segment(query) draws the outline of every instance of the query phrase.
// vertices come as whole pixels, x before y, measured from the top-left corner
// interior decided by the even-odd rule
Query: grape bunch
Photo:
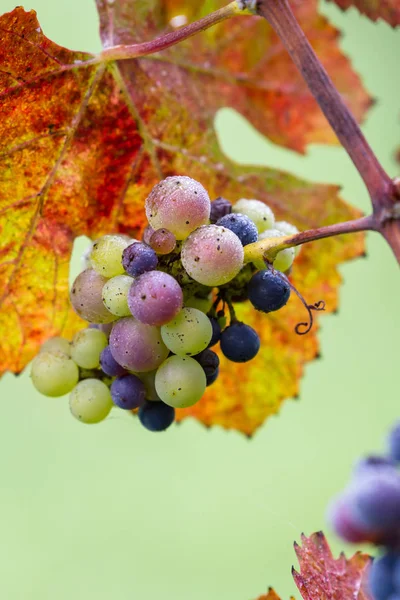
[[[148,223],[140,241],[123,234],[106,235],[94,241],[84,257],[84,269],[74,281],[70,295],[73,309],[89,324],[70,341],[58,337],[47,341],[33,362],[31,375],[34,386],[43,394],[55,397],[70,393],[70,408],[73,415],[83,423],[96,423],[103,420],[113,407],[136,412],[142,424],[151,431],[163,431],[174,422],[176,408],[190,407],[200,400],[208,386],[215,382],[219,373],[219,357],[214,348],[219,342],[222,355],[234,362],[247,362],[256,356],[260,347],[260,338],[255,330],[236,318],[234,304],[249,299],[256,310],[267,312],[276,311],[286,304],[290,295],[290,287],[286,275],[296,255],[291,248],[278,253],[273,265],[244,264],[244,247],[260,239],[296,233],[298,229],[286,222],[276,222],[271,209],[261,201],[241,198],[235,205],[221,197],[211,202],[207,192],[200,183],[186,176],[172,176],[158,183],[144,202]]]
[[[369,584],[374,600],[400,600],[400,439],[400,421],[392,430],[388,437],[388,451],[386,455],[372,455],[362,459],[355,466],[350,484],[333,502],[329,510],[329,518],[337,534],[348,542],[369,542],[381,547],[381,554],[373,561],[369,575]]]

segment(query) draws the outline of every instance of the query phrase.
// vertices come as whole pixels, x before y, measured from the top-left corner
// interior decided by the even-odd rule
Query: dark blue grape
[[[212,336],[209,344],[208,347],[211,347],[218,343],[220,339],[221,335],[221,327],[218,321],[215,317],[210,317],[210,321],[212,326]]]
[[[241,322],[236,322],[227,327],[221,334],[220,346],[223,353],[230,361],[242,363],[246,362],[255,357],[259,350],[260,346],[260,340],[258,335],[253,328]]]
[[[151,247],[144,243],[140,242],[135,242],[129,246],[123,251],[122,260],[122,264],[126,272],[130,275],[134,277],[138,276],[146,272],[153,270],[157,267],[158,261],[157,254]]]
[[[208,376],[212,376],[219,366],[220,361],[218,355],[213,351],[208,348],[193,357],[202,367],[207,377]]]
[[[391,431],[388,437],[389,454],[392,459],[400,462],[400,423],[399,421]]]
[[[275,271],[267,269],[255,273],[248,284],[248,289],[249,299],[256,309],[266,313],[278,310],[286,304],[290,296],[290,285]]]
[[[100,355],[100,364],[101,368],[105,374],[111,377],[116,377],[121,376],[127,373],[127,372],[114,358],[111,353],[110,347],[106,346]]]
[[[391,552],[389,552],[374,560],[371,566],[369,574],[369,583],[370,589],[374,597],[374,600],[388,600],[388,598],[391,594],[395,593],[393,571],[398,555]]]
[[[229,201],[222,197],[218,197],[213,201],[211,202],[210,221],[213,225],[223,216],[232,212],[232,205]]]
[[[146,391],[143,383],[136,375],[128,374],[121,377],[117,377],[113,382],[110,389],[112,399],[115,405],[121,408],[130,410],[136,408],[137,408],[143,404],[145,400]]]
[[[175,409],[172,407],[162,402],[152,401],[145,401],[143,405],[140,408],[138,414],[141,424],[147,429],[154,432],[163,431],[169,427],[174,422],[175,416]]]
[[[355,522],[353,517],[349,509],[351,505],[351,501],[346,493],[336,497],[329,507],[327,517],[328,521],[335,532],[339,536],[347,542],[356,543],[364,542],[370,539],[371,532],[365,529]]]
[[[256,226],[250,218],[240,213],[236,213],[225,215],[216,222],[216,225],[225,227],[235,233],[240,240],[243,246],[256,242],[258,239],[258,231]]]
[[[206,385],[207,387],[211,385],[211,384],[215,382],[219,375],[219,368],[218,368],[210,375],[206,375]]]
[[[393,580],[395,589],[397,594],[400,594],[400,554],[398,551],[397,555],[397,559],[394,565],[393,570]]]
[[[400,529],[400,473],[395,469],[385,467],[378,471],[366,472],[364,476],[357,477],[351,487],[352,493],[352,511],[357,521],[365,525],[366,528],[376,529],[389,534],[396,529]]]

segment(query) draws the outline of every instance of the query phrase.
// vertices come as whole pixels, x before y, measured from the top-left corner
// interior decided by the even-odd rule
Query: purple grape
[[[258,310],[266,313],[278,310],[284,306],[288,302],[290,295],[290,286],[278,273],[268,269],[264,269],[254,274],[248,285],[248,291],[249,299],[253,306]]]
[[[163,402],[149,401],[145,401],[143,405],[140,408],[138,414],[140,422],[145,428],[153,432],[164,431],[174,422],[175,416],[175,409]]]
[[[168,229],[162,228],[155,231],[152,235],[150,239],[149,244],[157,254],[164,255],[171,253],[175,249],[176,245],[176,239],[174,235]]]
[[[131,410],[137,408],[143,404],[145,400],[145,387],[142,381],[134,375],[130,374],[127,374],[116,378],[113,382],[110,389],[112,399],[115,405],[123,409]]]
[[[218,343],[220,339],[221,335],[221,327],[218,321],[215,317],[210,317],[210,321],[212,326],[212,337],[208,347],[211,347]]]
[[[153,271],[143,274],[135,280],[130,288],[128,295],[128,306],[133,316],[141,322],[150,325],[162,326],[172,320],[180,311],[183,305],[183,295],[182,290],[177,281],[171,276],[161,271]]]
[[[222,197],[217,198],[211,202],[210,223],[215,224],[219,219],[232,212],[232,204],[226,199]]]
[[[400,555],[398,552],[398,556],[393,568],[393,580],[394,584],[397,594],[400,594]]]
[[[256,242],[258,239],[258,231],[256,226],[250,218],[240,213],[234,213],[232,214],[228,214],[219,219],[216,223],[217,225],[225,227],[230,230],[238,236],[243,246]]]
[[[161,337],[160,329],[156,327],[144,324],[131,317],[127,317],[121,319],[115,324],[111,333],[109,342],[111,351],[114,358],[119,364],[129,370],[136,372],[144,372],[151,371],[158,368],[167,357],[169,352]]]
[[[123,252],[122,259],[122,264],[126,272],[133,277],[136,277],[144,273],[155,269],[158,263],[158,259],[154,250],[146,244],[141,242],[136,242],[127,247]]]
[[[351,487],[352,501],[351,512],[355,519],[361,523],[367,528],[380,530],[389,533],[394,529],[400,529],[400,475],[396,469],[390,469],[386,466],[379,471],[366,472],[364,476],[357,477]]]
[[[215,382],[219,375],[219,366],[212,374],[208,375],[206,375],[206,385],[207,387],[211,385],[211,384]]]
[[[148,245],[150,245],[150,241],[151,237],[155,230],[149,225],[147,225],[143,232],[142,237],[143,242]]]
[[[126,374],[126,370],[115,360],[108,345],[101,353],[100,358],[100,364],[101,368],[105,374],[111,377],[117,377]]]
[[[375,600],[388,600],[388,597],[395,592],[393,572],[395,564],[398,559],[398,555],[392,552],[389,552],[374,560],[371,566],[369,574],[369,585]]]
[[[391,458],[396,461],[400,462],[400,421],[394,427],[389,434],[388,439],[389,453]]]
[[[356,463],[354,467],[353,472],[354,477],[363,476],[367,473],[379,472],[387,468],[393,470],[396,465],[395,461],[394,461],[389,458],[381,456],[372,455],[361,459]]]
[[[344,494],[336,498],[335,498],[328,509],[327,519],[335,533],[344,540],[351,543],[358,543],[368,541],[371,539],[371,531],[368,531],[355,521],[350,512],[349,507],[349,498]]]
[[[227,327],[222,333],[220,342],[220,346],[223,353],[229,360],[240,363],[248,361],[255,357],[259,350],[260,346],[260,338],[254,329],[244,323],[236,322]]]
[[[213,375],[218,368],[220,363],[218,355],[213,351],[208,348],[193,357],[202,367],[207,377]]]
[[[76,278],[71,289],[70,296],[71,303],[76,313],[86,321],[97,324],[108,323],[117,319],[115,315],[111,314],[104,305],[102,298],[102,289],[107,279],[99,274],[93,269],[86,269]]]

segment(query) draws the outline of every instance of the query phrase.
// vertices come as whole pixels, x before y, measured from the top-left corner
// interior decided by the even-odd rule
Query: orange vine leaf
[[[376,0],[333,0],[341,9],[345,10],[354,5],[362,14],[364,14],[372,20],[376,21],[380,19],[384,20],[393,27],[400,25],[400,5],[398,0],[381,0],[377,3]]]

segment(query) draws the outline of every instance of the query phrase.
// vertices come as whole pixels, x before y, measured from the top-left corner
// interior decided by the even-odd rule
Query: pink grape
[[[119,320],[114,326],[111,333],[109,343],[111,352],[115,360],[126,369],[136,372],[144,372],[151,371],[159,367],[163,361],[167,358],[169,351],[162,340],[159,328],[141,323],[132,317],[127,317]]]
[[[154,270],[143,274],[133,281],[128,294],[128,306],[133,316],[141,322],[150,325],[164,325],[173,319],[181,309],[183,305],[183,295],[182,290],[178,283],[173,277],[166,273]]]
[[[179,240],[185,239],[193,231],[200,226],[208,223],[210,215],[211,205],[210,199],[206,190],[200,183],[187,176],[173,176],[165,179],[155,186],[145,202],[146,216],[151,226],[156,230],[162,228],[168,229]]]
[[[189,275],[196,281],[207,286],[217,286],[227,283],[237,275],[243,266],[244,252],[242,244],[238,237],[231,230],[215,225],[207,225],[199,228],[191,234],[183,244],[181,255],[182,264]]]
[[[108,280],[93,269],[89,268],[78,275],[73,284],[70,294],[71,303],[76,313],[86,321],[97,324],[108,323],[117,319],[115,315],[111,314],[104,305],[102,298],[102,290],[104,285]]]
[[[171,232],[164,228],[161,228],[154,232],[151,236],[149,244],[157,254],[163,255],[171,253],[174,249],[176,245],[176,238]]]

